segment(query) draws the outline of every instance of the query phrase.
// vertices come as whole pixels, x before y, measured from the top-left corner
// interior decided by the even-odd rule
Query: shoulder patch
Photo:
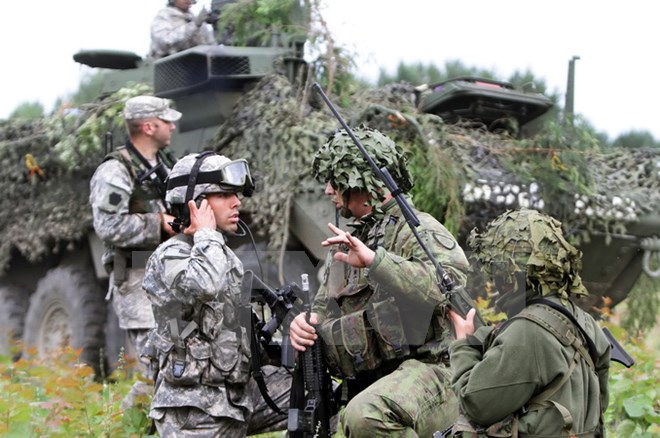
[[[115,206],[116,206],[121,202],[121,198],[122,199],[120,194],[116,192],[112,192],[109,196],[108,200],[110,205]]]
[[[451,250],[455,248],[457,244],[454,238],[450,236],[440,233],[432,233],[432,235],[437,242],[445,248],[449,250]]]

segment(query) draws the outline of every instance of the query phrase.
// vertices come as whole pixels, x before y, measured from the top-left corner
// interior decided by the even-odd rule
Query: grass
[[[137,377],[132,371],[132,362],[122,355],[115,370],[107,381],[100,382],[95,379],[92,369],[78,361],[79,352],[66,348],[55,356],[45,360],[35,358],[12,361],[10,357],[0,357],[0,437],[6,438],[43,437],[149,437],[146,432],[150,423],[147,417],[149,399],[138,400],[137,406],[125,411],[121,409],[121,402]],[[606,416],[607,436],[620,437],[649,438],[660,435],[660,358],[658,352],[660,341],[660,330],[658,326],[646,336],[628,339],[620,328],[610,323],[605,323],[637,362],[630,370],[617,363],[612,364],[610,376],[610,403]],[[259,435],[260,438],[279,438],[284,436],[283,432]]]

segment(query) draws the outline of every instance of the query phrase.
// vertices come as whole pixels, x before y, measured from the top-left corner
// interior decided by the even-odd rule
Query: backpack
[[[543,409],[553,406],[561,413],[564,421],[564,430],[570,435],[573,421],[571,413],[567,408],[550,399],[568,380],[576,367],[583,359],[593,371],[598,357],[596,348],[593,341],[568,309],[551,301],[542,298],[530,301],[526,308],[497,328],[493,338],[508,326],[511,321],[522,318],[532,321],[551,333],[565,346],[572,346],[575,352],[568,371],[562,379],[554,381],[541,392],[528,401],[522,410],[526,411]],[[486,428],[478,427],[473,424],[461,413],[451,430],[447,430],[442,434],[435,434],[434,438],[450,437],[489,438],[518,437],[518,426],[520,411],[508,416],[502,420]],[[592,432],[579,436],[594,436]]]

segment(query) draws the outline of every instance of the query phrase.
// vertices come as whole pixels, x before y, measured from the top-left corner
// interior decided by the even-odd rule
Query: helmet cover
[[[535,293],[545,296],[555,293],[564,299],[568,298],[569,294],[580,295],[589,295],[579,275],[582,264],[581,259],[582,253],[564,239],[560,221],[532,209],[508,210],[490,222],[485,232],[480,234],[473,229],[468,239],[468,244],[488,275],[493,279],[498,276],[505,276],[505,282],[515,283],[516,273],[524,272],[527,284],[531,286]]]
[[[323,182],[329,182],[338,190],[345,193],[351,189],[367,192],[371,195],[372,201],[382,200],[385,184],[372,170],[368,162],[346,131],[342,129],[333,134],[316,153],[313,160],[313,173],[316,179]],[[360,126],[352,131],[379,168],[386,167],[392,177],[402,191],[407,192],[412,188],[413,182],[407,166],[404,154],[394,141],[377,130],[371,129],[364,126]]]

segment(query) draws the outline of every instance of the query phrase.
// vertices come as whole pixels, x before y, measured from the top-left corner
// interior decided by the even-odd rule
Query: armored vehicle
[[[75,61],[104,71],[104,93],[97,103],[31,124],[0,122],[1,181],[6,193],[0,200],[3,212],[0,251],[0,350],[7,352],[12,339],[23,339],[25,348],[42,355],[66,343],[82,350],[82,358],[100,373],[108,372],[124,340],[105,298],[107,275],[100,262],[103,246],[92,230],[88,182],[108,146],[122,144],[121,108],[125,99],[146,92],[172,99],[183,115],[171,145],[176,156],[211,148],[234,158],[246,158],[260,182],[254,197],[244,200],[243,210],[256,242],[253,246],[249,234],[232,242],[248,267],[260,271],[272,283],[282,284],[303,272],[317,273],[326,255],[320,243],[328,234],[326,224],[336,220],[336,211],[324,198],[322,185],[310,176],[310,156],[339,125],[309,89],[314,78],[303,59],[303,40],[273,38],[274,45],[262,47],[200,46],[149,63],[134,53],[91,50],[74,55]],[[614,305],[624,299],[642,272],[657,277],[660,226],[660,150],[606,150],[580,139],[567,145],[551,133],[527,139],[518,130],[553,106],[545,96],[516,90],[508,84],[474,78],[461,79],[425,87],[401,83],[356,92],[339,108],[352,127],[362,123],[385,132],[407,149],[416,184],[412,194],[416,206],[435,215],[457,234],[462,244],[472,227],[480,227],[506,209],[522,206],[538,208],[562,220],[567,232],[584,252],[583,278],[593,297],[586,307],[597,306],[599,297],[609,297]]]

